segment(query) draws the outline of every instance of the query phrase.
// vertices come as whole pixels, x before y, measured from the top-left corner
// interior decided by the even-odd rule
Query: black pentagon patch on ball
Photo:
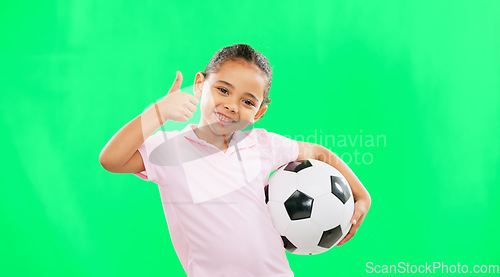
[[[297,248],[294,244],[289,241],[285,236],[281,236],[282,240],[283,240],[283,244],[284,248],[288,250],[289,252],[293,253]]]
[[[336,241],[342,236],[342,232],[341,227],[340,225],[332,229],[324,231],[318,244],[318,246],[319,246],[330,249]]]
[[[269,190],[269,185],[268,184],[264,187],[265,201],[266,205],[269,201],[269,195],[268,188]]]
[[[331,184],[331,191],[338,199],[342,201],[343,204],[345,204],[351,196],[348,188],[348,184],[343,181],[343,179],[336,176],[330,176]]]
[[[298,172],[303,169],[308,168],[306,167],[311,167],[312,165],[309,160],[306,160],[301,162],[297,161],[293,161],[288,164],[284,169],[284,171],[292,171],[297,173]]]
[[[285,208],[291,220],[298,220],[308,218],[310,218],[312,212],[312,208],[314,199],[306,194],[298,190],[297,190],[284,202]]]

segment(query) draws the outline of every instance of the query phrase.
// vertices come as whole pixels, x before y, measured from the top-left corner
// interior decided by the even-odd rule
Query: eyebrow
[[[259,102],[259,100],[255,95],[248,92],[243,93],[246,95],[248,95],[256,101]],[[234,86],[228,82],[223,80],[220,80],[216,81],[224,84],[225,84],[230,87],[234,89]]]

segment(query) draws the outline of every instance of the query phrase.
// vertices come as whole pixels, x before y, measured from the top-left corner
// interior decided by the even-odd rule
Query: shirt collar
[[[249,147],[255,144],[255,139],[250,135],[253,130],[249,130],[244,132],[238,131],[234,132],[234,133],[225,154],[229,154],[235,151],[234,143],[237,143],[237,149],[241,149]],[[215,146],[201,139],[196,135],[194,131],[198,126],[198,124],[188,124],[180,133],[187,139],[196,143],[210,147],[215,147]]]

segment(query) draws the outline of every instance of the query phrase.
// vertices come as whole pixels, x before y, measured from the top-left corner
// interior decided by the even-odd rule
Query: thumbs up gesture
[[[180,90],[183,78],[181,72],[177,70],[177,76],[172,86],[166,95],[158,103],[158,107],[164,123],[167,120],[171,120],[179,122],[185,122],[194,115],[192,114],[197,110],[196,105],[198,105],[199,101],[195,96],[188,93],[182,92]]]

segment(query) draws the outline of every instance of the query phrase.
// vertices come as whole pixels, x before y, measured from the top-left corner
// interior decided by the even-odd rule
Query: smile
[[[233,123],[237,121],[235,120],[234,120],[225,116],[226,115],[221,114],[217,112],[214,112],[214,113],[219,121],[219,122],[228,124],[231,123]]]

